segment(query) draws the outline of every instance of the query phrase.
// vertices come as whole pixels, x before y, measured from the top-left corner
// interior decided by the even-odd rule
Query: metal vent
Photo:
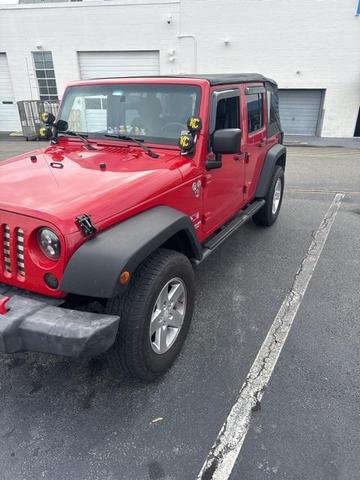
[[[25,275],[24,253],[24,232],[20,227],[19,229],[18,227],[16,236],[17,240],[17,263],[18,273],[19,275],[24,277]]]
[[[4,225],[3,236],[3,247],[4,263],[4,267],[7,272],[11,273],[11,266],[10,245],[10,229],[9,225]]]

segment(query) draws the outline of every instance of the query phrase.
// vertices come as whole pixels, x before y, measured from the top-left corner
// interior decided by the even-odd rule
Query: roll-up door
[[[318,132],[318,128],[321,117],[321,111],[323,100],[323,90],[282,89],[284,90],[279,90],[279,105],[281,124],[285,134],[302,135],[316,135]]]

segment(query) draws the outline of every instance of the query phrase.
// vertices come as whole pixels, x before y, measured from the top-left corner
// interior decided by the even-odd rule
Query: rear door
[[[244,168],[244,164],[239,154],[227,154],[221,156],[222,164],[221,168],[216,169],[206,172],[205,177],[204,200],[204,223],[205,233],[208,235],[225,223],[236,212],[240,209],[243,203]],[[209,137],[210,139],[215,131],[219,129],[234,128],[240,128],[240,88],[227,88],[229,89],[215,90],[212,94],[212,99]],[[209,145],[209,158],[213,160],[214,156],[211,150],[211,145]]]
[[[245,165],[245,195],[248,200],[254,199],[257,181],[265,156],[267,149],[267,122],[265,92],[264,86],[260,84],[249,84],[243,86],[243,120],[242,151],[246,152]]]

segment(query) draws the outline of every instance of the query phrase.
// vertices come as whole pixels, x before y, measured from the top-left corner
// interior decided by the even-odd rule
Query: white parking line
[[[242,387],[236,401],[220,431],[218,436],[204,463],[196,480],[227,480],[230,476],[235,463],[241,449],[249,427],[252,412],[260,406],[261,399],[270,379],[308,286],[344,196],[343,194],[337,193],[334,198],[319,227],[313,236],[311,244],[297,271],[291,290],[286,296],[262,345]]]

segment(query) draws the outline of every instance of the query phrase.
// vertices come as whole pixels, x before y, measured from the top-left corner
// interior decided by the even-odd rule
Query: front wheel
[[[265,203],[261,209],[253,216],[253,220],[256,224],[264,226],[271,226],[276,220],[279,214],[282,202],[283,195],[284,189],[284,169],[280,166],[276,166],[270,185],[269,189],[265,198]]]
[[[178,354],[185,340],[193,314],[195,294],[194,273],[190,261],[183,255],[177,252],[165,249],[159,249],[140,266],[135,273],[125,297],[121,299],[115,297],[107,302],[106,313],[120,315],[120,323],[118,335],[114,344],[106,354],[111,366],[118,368],[134,377],[148,381],[153,380],[168,370]]]

